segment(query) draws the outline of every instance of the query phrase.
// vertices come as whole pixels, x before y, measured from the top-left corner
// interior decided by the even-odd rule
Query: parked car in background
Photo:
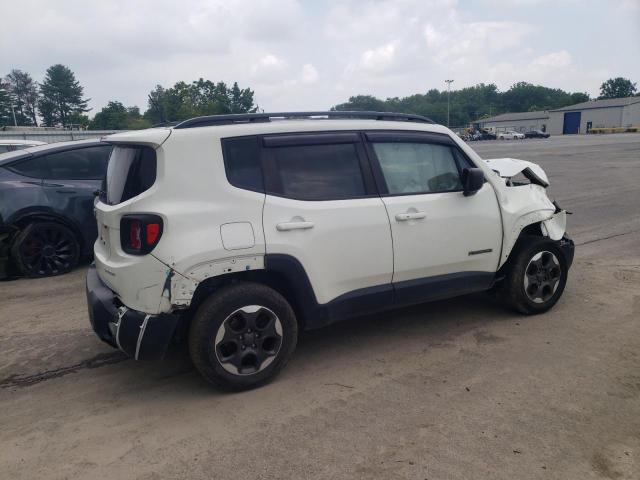
[[[87,296],[91,326],[103,341],[137,359],[162,357],[173,338],[187,340],[193,363],[206,380],[226,388],[245,389],[264,384],[281,370],[294,352],[299,330],[321,327],[346,318],[496,288],[506,304],[525,314],[540,314],[552,308],[562,294],[573,257],[573,242],[565,235],[566,213],[545,194],[549,182],[544,170],[534,163],[508,158],[484,160],[450,130],[421,116],[378,112],[315,112],[223,115],[189,119],[171,128],[158,128],[115,134],[104,139],[114,145],[103,190],[95,206],[99,237],[95,244],[95,264],[87,273]]]
[[[496,140],[496,135],[491,132],[486,130],[482,130],[466,129],[463,133],[459,135],[463,140],[468,141]]]
[[[476,140],[495,140],[497,136],[493,133],[486,130],[479,130],[475,132],[474,136]]]
[[[540,131],[542,130],[532,130],[525,133],[525,138],[549,138],[550,134],[546,132]]]
[[[0,155],[0,233],[10,245],[10,258],[22,275],[33,277],[49,276],[67,272],[76,266],[80,258],[92,254],[94,241],[97,235],[96,223],[93,211],[94,193],[101,188],[112,146],[95,139],[89,140],[57,143],[29,148]]]
[[[521,133],[513,131],[507,131],[505,132],[500,132],[496,137],[500,140],[523,139],[525,138],[525,135]]]
[[[14,151],[41,145],[46,145],[46,143],[44,142],[32,140],[8,139],[0,139],[0,154]]]

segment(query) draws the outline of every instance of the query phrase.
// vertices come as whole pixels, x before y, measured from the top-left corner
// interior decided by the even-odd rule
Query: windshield
[[[154,183],[156,179],[156,153],[152,148],[144,146],[116,146],[112,151],[107,169],[104,190],[101,201],[111,205],[115,205],[134,197],[149,189]]]

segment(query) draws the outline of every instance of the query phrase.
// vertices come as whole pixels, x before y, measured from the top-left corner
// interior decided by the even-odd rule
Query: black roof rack
[[[314,111],[310,112],[289,112],[267,113],[253,113],[218,115],[206,116],[198,117],[186,120],[175,125],[175,129],[191,128],[208,126],[251,123],[255,123],[270,122],[274,119],[361,119],[388,121],[399,121],[428,123],[432,124],[434,123],[430,118],[419,115],[390,112],[358,111]]]
[[[155,124],[153,124],[151,128],[168,127],[172,127],[177,125],[182,122],[178,121],[164,121],[166,122],[162,122]]]

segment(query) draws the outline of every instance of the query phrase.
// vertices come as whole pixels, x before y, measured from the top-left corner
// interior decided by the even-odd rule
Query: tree
[[[14,109],[18,125],[33,126],[37,126],[37,114],[36,107],[38,99],[38,90],[37,85],[29,74],[18,69],[13,69],[5,78],[9,90],[14,100]]]
[[[67,118],[67,122],[65,126],[76,129],[76,128],[81,129],[85,129],[89,127],[90,121],[89,117],[81,112],[77,111],[72,111]]]
[[[64,126],[70,124],[72,119],[76,121],[80,120],[84,121],[84,117],[83,113],[88,112],[87,104],[90,99],[83,99],[83,88],[76,79],[74,73],[67,67],[59,63],[48,68],[44,80],[40,86],[40,96],[38,105],[44,124],[48,126],[53,126],[60,124]]]
[[[385,102],[370,95],[359,95],[357,96],[353,96],[349,98],[348,102],[334,106],[331,110],[340,111],[384,111],[386,107]]]
[[[590,98],[588,94],[583,92],[575,92],[570,95],[571,99],[571,104],[575,104],[582,103],[586,102],[590,100]]]
[[[621,77],[617,77],[608,80],[601,85],[600,90],[600,99],[615,98],[621,98],[633,96],[637,92],[636,83],[631,82],[631,80]]]
[[[150,122],[143,118],[138,107],[125,107],[120,101],[111,101],[97,113],[89,125],[89,129],[94,130],[130,130],[147,128],[151,126]]]
[[[0,127],[7,125],[14,125],[12,114],[11,107],[11,102],[9,90],[9,86],[0,78]]]
[[[584,93],[572,93],[519,81],[505,92],[499,92],[495,84],[480,84],[450,92],[450,124],[457,126],[466,125],[479,119],[507,112],[517,112],[552,109],[583,102],[590,98]],[[385,111],[420,114],[429,117],[438,123],[445,123],[447,118],[447,90],[431,89],[424,94],[420,93],[401,98],[394,97],[384,100],[368,95],[351,96],[348,102],[335,105],[331,110],[364,110]]]
[[[150,93],[148,97],[148,108],[144,115],[147,120],[154,124],[181,120],[204,115],[256,112],[256,107],[254,103],[254,93],[250,88],[242,89],[235,82],[231,89],[223,82],[216,83],[201,78],[191,83],[177,82],[172,88],[167,88],[157,85]]]

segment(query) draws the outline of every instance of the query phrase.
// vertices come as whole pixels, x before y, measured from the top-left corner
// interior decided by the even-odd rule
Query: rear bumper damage
[[[86,289],[89,317],[93,330],[102,341],[136,359],[157,359],[163,357],[171,341],[180,317],[176,314],[165,314],[151,315],[127,308],[119,303],[115,294],[102,282],[97,273],[95,266],[91,265],[87,274]]]

